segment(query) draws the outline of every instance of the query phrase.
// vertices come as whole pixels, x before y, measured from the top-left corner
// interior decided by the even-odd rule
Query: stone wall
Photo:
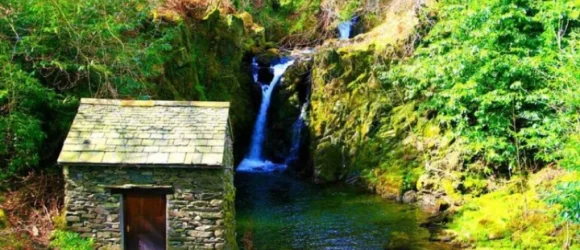
[[[235,208],[235,192],[236,194],[234,183],[234,160],[233,145],[234,141],[233,138],[232,129],[228,123],[226,130],[226,133],[224,151],[224,155],[223,164],[226,169],[225,170],[223,177],[224,178],[223,182],[225,185],[225,192],[226,196],[224,200],[223,206],[225,226],[225,233],[224,238],[227,243],[228,241],[228,249],[238,249],[236,238],[236,231]]]
[[[112,193],[108,187],[112,186],[135,185],[141,187],[151,187],[172,186],[175,193],[167,195],[167,241],[168,249],[231,249],[236,247],[235,242],[230,243],[226,241],[226,235],[236,234],[229,231],[236,226],[225,226],[226,217],[233,215],[234,211],[226,211],[234,208],[226,204],[233,203],[232,168],[227,167],[214,169],[160,167],[156,168],[136,167],[88,166],[67,166],[65,170],[66,219],[70,230],[80,233],[83,237],[94,237],[97,249],[122,249],[121,201],[122,195]]]

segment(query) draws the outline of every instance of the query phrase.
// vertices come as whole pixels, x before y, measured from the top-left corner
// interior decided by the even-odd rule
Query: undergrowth
[[[65,231],[55,230],[52,235],[52,239],[49,246],[60,250],[94,250],[94,244],[92,239],[88,239],[82,238],[76,233]]]

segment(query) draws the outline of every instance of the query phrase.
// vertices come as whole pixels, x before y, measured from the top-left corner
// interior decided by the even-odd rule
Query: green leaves
[[[65,231],[57,230],[52,233],[52,238],[50,243],[50,247],[62,250],[90,250],[94,249],[94,243],[93,239],[86,239],[81,237],[76,233]]]
[[[561,211],[561,217],[565,220],[580,224],[580,181],[573,181],[571,182],[566,182],[558,184],[553,192],[546,194],[546,200],[552,204],[560,204],[563,208]]]
[[[562,111],[567,102],[579,108],[559,94],[563,87],[572,83],[564,83],[557,79],[565,76],[578,87],[578,75],[569,76],[570,72],[560,68],[564,63],[562,49],[567,49],[566,44],[576,44],[576,27],[569,24],[564,32],[562,24],[578,22],[569,9],[564,7],[574,3],[567,1],[496,0],[488,1],[462,1],[449,0],[441,2],[440,20],[425,38],[423,47],[419,47],[412,59],[397,66],[385,73],[378,75],[383,84],[391,83],[405,88],[407,100],[420,100],[417,112],[436,112],[435,119],[466,139],[466,159],[474,161],[483,159],[488,167],[504,173],[513,168],[522,168],[540,165],[556,160],[558,151],[563,147],[562,136],[570,132]],[[577,50],[571,52],[576,59]],[[555,38],[559,39],[559,43],[554,43]]]
[[[43,112],[49,111],[53,101],[57,102],[55,93],[51,90],[41,86],[37,80],[31,77],[19,68],[10,62],[7,56],[0,54],[0,98],[0,140],[2,140],[0,147],[0,180],[4,180],[11,177],[15,174],[35,166],[39,163],[40,153],[46,135],[42,128],[42,122]],[[3,46],[0,42],[0,52]]]

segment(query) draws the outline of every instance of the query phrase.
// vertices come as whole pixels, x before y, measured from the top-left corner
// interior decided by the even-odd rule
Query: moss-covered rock
[[[311,135],[312,155],[316,173],[338,172],[331,175],[325,174],[324,180],[333,181],[341,174],[345,174],[348,169],[340,166],[348,166],[357,148],[359,142],[365,139],[371,128],[372,122],[377,119],[375,109],[381,107],[372,107],[373,98],[367,99],[371,93],[375,93],[376,89],[366,83],[370,78],[370,61],[373,55],[372,51],[361,51],[353,53],[333,50],[325,50],[315,55],[312,73],[312,80],[311,109],[309,126]],[[328,165],[325,160],[332,160]]]
[[[327,140],[320,141],[311,146],[316,147],[313,149],[314,153],[313,157],[314,171],[315,180],[319,182],[333,182],[339,179],[345,172],[345,161],[343,149],[344,145],[342,145],[338,142],[334,141],[334,142],[329,139],[325,139]]]

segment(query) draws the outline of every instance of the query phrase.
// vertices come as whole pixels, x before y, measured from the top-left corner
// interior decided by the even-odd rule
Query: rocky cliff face
[[[403,142],[408,133],[407,126],[415,120],[410,114],[413,109],[413,103],[403,103],[401,94],[391,86],[384,86],[379,83],[375,68],[379,65],[389,68],[390,63],[404,57],[405,49],[410,37],[415,34],[419,21],[411,0],[407,5],[393,7],[384,14],[387,21],[366,33],[347,41],[328,41],[315,55],[312,70],[312,91],[309,129],[312,135],[311,142],[311,151],[317,180],[322,182],[333,181],[353,175],[375,180],[380,174],[374,172],[384,168],[398,170],[387,179],[377,182],[388,183],[380,193],[391,193],[396,196],[402,191],[403,182],[407,183],[407,189],[413,185],[417,178],[415,148],[411,145],[407,145]],[[369,172],[365,169],[376,169]]]

